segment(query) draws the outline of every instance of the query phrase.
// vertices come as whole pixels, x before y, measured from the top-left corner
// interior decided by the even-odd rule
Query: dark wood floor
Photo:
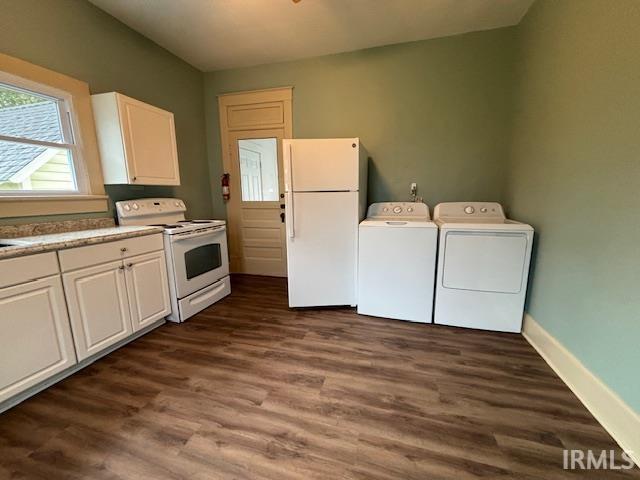
[[[289,311],[286,304],[286,282],[274,278],[234,277],[233,295],[182,325],[167,324],[0,416],[0,478],[55,479],[368,479],[373,480],[499,478],[523,479],[640,478],[639,470],[627,471],[568,472],[562,469],[563,448],[618,449],[612,440],[521,336],[406,323],[356,315],[351,309]]]

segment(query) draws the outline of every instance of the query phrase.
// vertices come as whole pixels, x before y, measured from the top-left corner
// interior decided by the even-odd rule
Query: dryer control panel
[[[380,203],[375,203],[370,205],[367,212],[367,218],[388,218],[392,217],[413,218],[430,221],[430,216],[428,206],[421,202],[382,202]]]
[[[499,203],[493,202],[450,202],[446,203],[441,203],[436,206],[434,210],[434,220],[443,219],[450,219],[461,220],[468,219],[474,221],[487,220],[498,221],[506,219],[503,208]]]

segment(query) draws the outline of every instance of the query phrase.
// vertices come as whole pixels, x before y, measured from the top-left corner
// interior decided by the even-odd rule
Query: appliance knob
[[[410,206],[407,210],[407,212],[411,213],[412,211],[413,213],[413,208],[411,207]]]
[[[180,206],[180,202],[175,202],[175,206],[178,207]]]
[[[467,206],[464,208],[464,212],[467,214],[473,214],[475,212],[475,208],[472,206]]]
[[[388,210],[387,206],[386,208],[385,206],[383,209],[383,212],[387,212]]]
[[[401,213],[402,211],[402,207],[398,206],[397,206],[393,208],[393,212],[397,214]]]
[[[485,213],[489,210],[485,207],[482,207],[480,211],[483,213]]]
[[[139,209],[139,205],[137,203],[133,203],[132,207],[134,210],[138,210]]]
[[[125,204],[123,208],[124,208],[124,210],[128,212],[129,211],[131,210],[131,206],[130,208],[129,204]]]

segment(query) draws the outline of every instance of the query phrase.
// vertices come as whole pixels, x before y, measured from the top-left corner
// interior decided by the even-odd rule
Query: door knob
[[[280,213],[281,222],[284,223],[285,223],[285,213],[283,212]]]

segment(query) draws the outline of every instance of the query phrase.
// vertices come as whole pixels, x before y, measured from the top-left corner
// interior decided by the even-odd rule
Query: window
[[[79,148],[74,136],[71,95],[53,88],[6,75],[1,75],[0,80],[0,195],[49,194],[47,195],[80,193],[84,190],[81,179],[77,174],[77,167],[81,161]]]
[[[238,139],[238,155],[240,164],[242,201],[277,201],[279,197],[277,155],[277,138],[265,138],[263,139]]]

